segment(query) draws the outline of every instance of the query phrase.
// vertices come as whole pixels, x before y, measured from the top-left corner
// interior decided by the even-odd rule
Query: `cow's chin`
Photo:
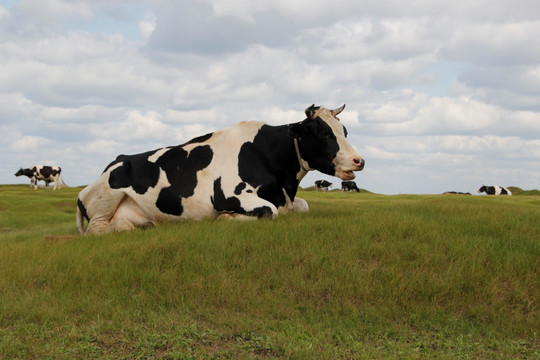
[[[346,171],[342,170],[341,169],[337,175],[337,177],[338,177],[343,180],[351,180],[355,179],[356,176],[352,170]]]

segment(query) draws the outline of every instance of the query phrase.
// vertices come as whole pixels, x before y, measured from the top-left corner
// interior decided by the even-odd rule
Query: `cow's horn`
[[[332,110],[330,110],[333,116],[337,116],[339,114],[344,110],[345,106],[345,104],[342,105],[342,106],[336,109]]]
[[[305,113],[308,118],[314,117],[313,116],[315,112],[314,110],[315,106],[313,103],[312,105],[307,108],[306,107]]]

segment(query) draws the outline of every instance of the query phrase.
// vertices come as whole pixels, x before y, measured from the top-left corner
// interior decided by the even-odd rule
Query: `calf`
[[[24,175],[30,178],[30,187],[34,186],[34,189],[37,189],[37,184],[38,180],[43,180],[48,188],[49,183],[54,182],[53,190],[55,190],[60,186],[61,176],[61,168],[56,166],[32,166],[34,167],[24,169],[20,168],[15,174],[15,176],[20,176]]]
[[[342,181],[342,185],[341,190],[344,191],[353,191],[360,192],[360,189],[359,189],[354,181]]]
[[[309,171],[315,170],[347,180],[355,179],[354,172],[362,170],[365,163],[346,139],[346,129],[337,117],[344,107],[332,110],[312,105],[305,110],[306,118],[300,122],[279,126],[271,126],[261,122],[243,122],[194,139],[182,145],[167,147],[134,155],[121,155],[108,165],[97,181],[88,186],[79,193],[77,211],[77,226],[80,233],[101,233],[133,229],[137,226],[145,226],[184,219],[273,217],[291,211],[308,211],[307,203],[302,199],[295,199],[299,183]],[[84,230],[84,219],[88,220],[88,228]]]
[[[331,185],[333,184],[325,180],[316,180],[315,183],[316,191],[328,191],[329,187],[333,186]]]
[[[512,194],[510,190],[506,188],[499,186],[488,186],[482,185],[482,187],[478,190],[478,194],[484,192],[488,195],[507,195],[511,196]]]

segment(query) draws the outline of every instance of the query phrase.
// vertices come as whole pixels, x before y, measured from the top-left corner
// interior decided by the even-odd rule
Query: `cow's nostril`
[[[352,160],[354,161],[353,162],[356,164],[360,164],[363,160],[356,158]]]

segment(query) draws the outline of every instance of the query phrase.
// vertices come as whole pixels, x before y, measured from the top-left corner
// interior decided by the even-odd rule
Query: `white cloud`
[[[110,121],[99,126],[90,127],[90,131],[97,137],[103,139],[113,139],[118,142],[128,142],[153,139],[152,140],[167,138],[170,134],[170,130],[168,126],[161,121],[161,115],[155,112],[151,111],[144,113],[138,110],[128,110],[124,115],[122,119],[111,119]]]
[[[23,136],[11,143],[11,149],[17,152],[23,152],[35,150],[39,148],[45,147],[51,143],[49,139],[43,137],[35,136]]]
[[[443,52],[446,56],[463,60],[473,61],[483,65],[493,66],[498,65],[531,64],[537,64],[540,59],[540,49],[530,45],[537,41],[537,36],[540,32],[540,21],[510,21],[502,23],[487,22],[466,24],[455,29],[453,34]]]
[[[156,27],[156,22],[157,20],[155,14],[151,13],[147,13],[146,15],[145,13],[144,19],[139,22],[139,27],[142,39],[146,41],[151,35],[154,31]]]
[[[8,7],[0,7],[0,129],[16,141],[2,145],[2,163],[44,161],[37,154],[44,146],[57,163],[73,173],[72,184],[88,183],[119,153],[134,153],[187,141],[191,138],[243,120],[262,120],[275,125],[303,120],[305,108],[313,103],[330,107],[348,104],[340,117],[349,130],[349,139],[368,161],[357,181],[389,193],[439,190],[429,179],[450,187],[444,180],[457,173],[472,184],[487,174],[495,180],[526,187],[538,186],[538,174],[530,171],[540,159],[540,51],[531,45],[540,29],[540,9],[534,1],[481,0],[473,3],[463,0],[445,3],[422,0],[404,1],[390,0],[359,2],[351,0],[317,1],[207,0],[175,3],[161,0],[72,2],[59,0],[21,0]],[[498,166],[509,170],[494,171],[490,158],[496,157]]]

